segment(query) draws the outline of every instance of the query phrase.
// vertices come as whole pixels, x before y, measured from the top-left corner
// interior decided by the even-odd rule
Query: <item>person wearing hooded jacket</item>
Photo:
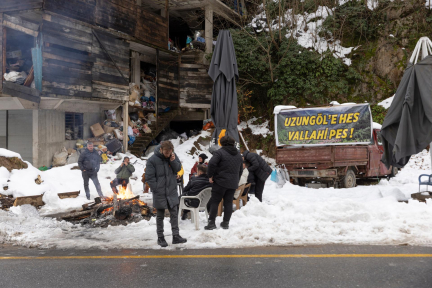
[[[243,156],[244,160],[249,162],[251,164],[248,168],[249,173],[254,175],[255,181],[255,195],[262,203],[262,196],[264,188],[265,183],[268,177],[271,175],[272,171],[271,167],[268,165],[262,157],[255,153],[250,152],[246,150],[243,152]]]
[[[210,183],[213,183],[211,198],[208,205],[208,209],[210,212],[208,225],[204,227],[207,230],[211,230],[216,229],[215,221],[219,204],[223,198],[224,202],[224,212],[223,221],[221,224],[221,228],[228,229],[233,207],[233,202],[235,191],[238,187],[239,180],[243,171],[243,160],[240,153],[234,146],[235,140],[229,136],[225,136],[220,139],[220,142],[222,148],[214,152],[212,157],[208,165],[208,173]]]
[[[198,171],[197,169],[198,165],[206,165],[208,164],[204,161],[208,158],[206,154],[203,153],[199,155],[199,161],[195,163],[192,169],[191,168],[190,179],[192,176],[196,176],[196,175]]]
[[[153,196],[153,205],[157,212],[156,222],[158,239],[157,242],[161,247],[167,247],[168,245],[164,237],[164,223],[165,209],[168,209],[170,214],[170,220],[173,238],[172,244],[186,243],[188,241],[179,235],[178,218],[178,210],[179,200],[177,192],[177,174],[181,169],[181,163],[178,157],[174,152],[173,144],[169,141],[163,141],[160,145],[156,147],[154,154],[147,162],[145,180],[152,190]]]

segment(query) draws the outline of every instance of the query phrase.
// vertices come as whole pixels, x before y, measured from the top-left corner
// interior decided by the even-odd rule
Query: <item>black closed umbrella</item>
[[[426,36],[419,40],[397,90],[391,105],[384,120],[381,131],[384,148],[384,154],[381,161],[389,168],[391,166],[401,168],[405,166],[409,160],[411,156],[420,152],[427,147],[432,140],[432,56],[427,56],[428,49],[431,52],[432,43]],[[420,50],[422,50],[422,60],[416,63]]]
[[[219,137],[223,135],[228,135],[232,137],[239,143],[239,139],[237,126],[238,112],[236,84],[235,83],[239,76],[235,52],[231,34],[229,30],[221,30],[219,34],[208,73],[214,82],[211,103],[211,114],[212,120],[215,126],[215,130],[213,134],[213,139],[215,144],[218,144]]]

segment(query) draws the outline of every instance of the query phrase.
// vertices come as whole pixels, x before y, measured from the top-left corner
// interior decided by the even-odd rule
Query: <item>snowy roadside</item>
[[[267,181],[264,193],[264,202],[260,203],[253,196],[247,205],[234,213],[228,230],[204,231],[203,227],[206,223],[204,214],[200,215],[200,231],[195,230],[190,220],[180,221],[181,236],[188,238],[188,243],[180,246],[187,249],[208,248],[298,245],[314,245],[335,243],[348,244],[378,244],[397,245],[402,244],[428,246],[432,246],[432,202],[426,204],[411,200],[408,204],[399,202],[418,190],[418,174],[430,173],[429,154],[425,151],[413,157],[409,164],[394,178],[389,181],[383,179],[378,185],[336,190],[332,188],[314,190],[287,184],[279,190],[271,180]],[[31,247],[64,249],[69,248],[87,249],[92,248],[110,249],[115,248],[142,248],[159,249],[156,243],[156,224],[154,218],[125,226],[102,228],[87,228],[83,226],[41,217],[35,208],[29,206],[13,207],[10,212],[0,211],[0,243],[9,243]],[[84,194],[75,199],[58,199],[55,193],[83,190],[80,172],[66,166],[42,172],[42,178],[45,182],[41,185],[36,185],[39,190],[44,185],[45,193],[44,200],[48,204],[39,212],[44,213],[53,212],[66,207],[70,208],[79,207],[86,202]],[[174,140],[175,151],[181,160],[186,171],[185,180],[197,157],[189,154],[199,136],[209,136],[208,132],[203,133],[180,144],[180,140]],[[118,165],[108,164],[103,166],[100,178],[104,193],[110,194],[109,181],[102,178],[114,176],[113,171]],[[144,166],[136,164],[138,179],[131,184],[135,194],[141,195],[142,185],[140,179]],[[169,218],[165,219],[165,234],[169,243],[171,236]],[[15,170],[10,177],[27,177],[31,179],[34,175],[24,175],[14,176]],[[145,165],[145,161],[138,159],[138,163]],[[217,225],[222,220],[218,216]],[[90,186],[95,196],[94,187]]]

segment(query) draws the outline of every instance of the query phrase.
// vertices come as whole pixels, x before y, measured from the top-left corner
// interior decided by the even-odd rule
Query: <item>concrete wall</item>
[[[6,113],[7,115],[6,110],[0,110],[0,148],[6,148]]]
[[[8,124],[8,148],[13,151],[19,153],[25,161],[33,162],[33,110],[9,110],[8,115],[9,115]]]
[[[65,140],[65,112],[56,110],[38,110],[38,155],[36,163],[37,163],[37,167],[44,166],[51,166],[54,154],[61,151],[63,147],[68,148],[75,148],[76,140]],[[91,138],[93,136],[89,127],[96,123],[102,123],[104,114],[100,112],[89,112],[87,113],[83,113],[83,133],[84,139]]]

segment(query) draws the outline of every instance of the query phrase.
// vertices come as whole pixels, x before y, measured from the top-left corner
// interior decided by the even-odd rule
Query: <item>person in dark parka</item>
[[[262,157],[255,153],[250,152],[246,150],[243,153],[243,158],[251,164],[248,169],[249,173],[254,175],[255,181],[255,195],[262,203],[262,196],[264,188],[265,182],[272,172],[271,168],[265,161]]]
[[[87,199],[90,200],[89,178],[92,180],[96,188],[98,194],[100,198],[105,198],[102,193],[100,184],[98,179],[97,174],[100,168],[101,157],[98,152],[95,150],[92,142],[87,142],[87,148],[80,154],[78,162],[79,167],[82,172],[82,175],[84,183],[84,187]]]
[[[209,202],[208,209],[210,213],[208,225],[204,227],[207,230],[211,230],[216,229],[215,221],[219,204],[223,198],[224,202],[224,214],[223,221],[221,224],[221,228],[228,229],[233,207],[233,202],[235,191],[238,187],[239,180],[243,171],[243,160],[240,153],[234,146],[235,140],[229,136],[225,136],[220,139],[220,141],[222,148],[214,152],[213,156],[209,162],[208,167],[208,175],[210,178],[210,182],[213,183],[211,198]]]
[[[155,150],[154,155],[147,161],[146,170],[146,181],[152,190],[153,196],[153,205],[157,210],[157,217],[156,222],[157,226],[158,244],[162,247],[167,247],[168,245],[164,237],[164,221],[165,209],[168,209],[170,214],[170,220],[173,237],[172,243],[175,244],[185,243],[188,241],[179,235],[178,218],[178,210],[179,200],[177,192],[177,174],[181,169],[181,163],[174,151],[173,144],[169,141],[163,141]]]
[[[205,189],[212,187],[212,183],[209,182],[209,178],[207,174],[207,166],[203,164],[199,164],[197,168],[197,177],[192,177],[183,191],[182,196],[195,196]],[[200,202],[196,199],[186,199],[185,201],[186,205],[193,208],[197,208]],[[185,220],[189,211],[190,210],[184,209],[183,211],[182,220]]]

